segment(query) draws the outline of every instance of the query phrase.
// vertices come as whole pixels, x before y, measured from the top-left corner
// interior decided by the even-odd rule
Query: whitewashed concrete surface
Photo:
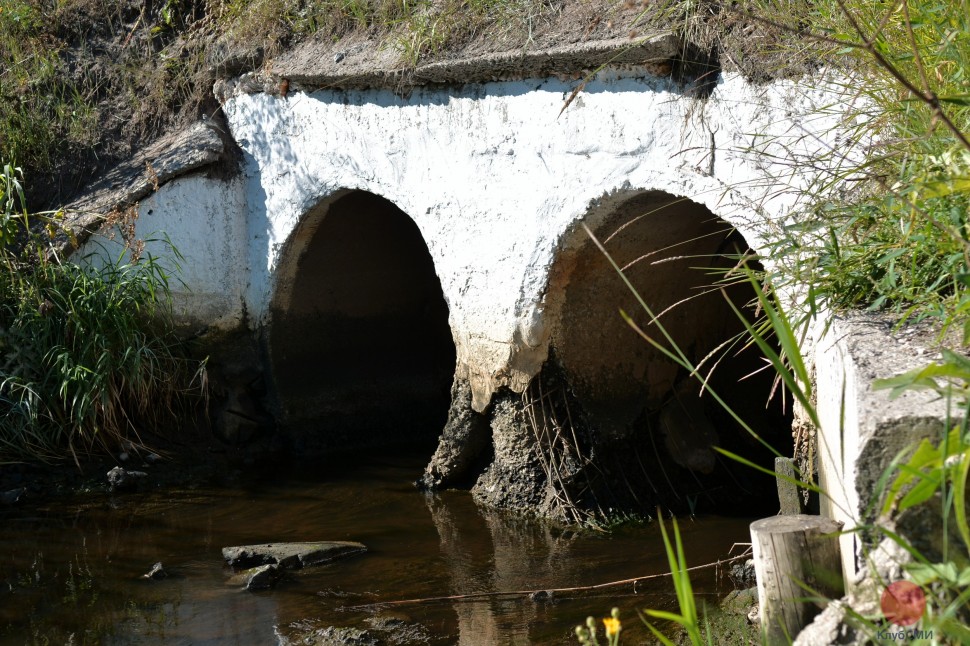
[[[233,329],[243,322],[248,274],[247,224],[248,210],[245,200],[244,183],[238,178],[226,181],[195,174],[175,179],[140,201],[135,225],[137,238],[145,240],[145,254],[153,254],[169,275],[175,316],[182,325],[202,328]],[[123,237],[116,229],[91,238],[72,257],[100,262],[106,254],[113,258],[122,252]]]
[[[139,235],[163,230],[183,255],[183,287],[175,286],[179,311],[190,319],[231,326],[244,318],[255,330],[266,323],[274,293],[280,286],[281,251],[297,224],[312,207],[341,189],[360,189],[390,199],[416,222],[429,248],[450,312],[450,323],[458,354],[458,374],[471,380],[475,410],[483,410],[495,389],[505,385],[521,391],[545,360],[548,348],[547,273],[563,243],[576,244],[575,227],[601,199],[617,191],[660,190],[696,201],[741,230],[752,247],[764,251],[775,226],[793,211],[797,192],[815,179],[797,160],[840,147],[836,138],[842,110],[831,110],[832,96],[819,80],[752,86],[738,76],[726,75],[706,101],[683,97],[669,80],[605,70],[564,110],[562,106],[576,83],[550,78],[419,89],[404,99],[387,90],[291,92],[287,97],[260,94],[231,96],[223,107],[232,134],[244,153],[242,176],[227,183],[193,176],[173,180],[140,204]]]

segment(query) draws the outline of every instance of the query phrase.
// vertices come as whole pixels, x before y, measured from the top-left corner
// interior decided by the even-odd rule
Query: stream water
[[[549,601],[513,598],[410,604],[381,608],[376,602],[492,591],[538,590],[595,584],[668,570],[657,524],[629,526],[606,533],[569,529],[477,507],[465,491],[426,496],[411,485],[425,463],[422,456],[368,457],[364,464],[348,459],[337,465],[289,470],[285,476],[239,478],[219,486],[118,495],[101,494],[0,511],[0,644],[275,644],[283,637],[297,644],[304,634],[329,626],[363,628],[391,643],[486,645],[493,644],[576,644],[572,628],[590,614],[603,618],[615,604],[622,610],[625,645],[648,635],[635,617],[636,608],[675,608],[670,581],[665,578],[576,596],[557,594]],[[222,562],[220,549],[227,545],[306,540],[357,540],[367,544],[369,553],[331,564],[290,572],[274,590],[253,593],[226,584],[232,572]],[[747,542],[748,519],[706,518],[680,521],[690,564],[707,563],[725,555],[734,542]],[[692,577],[701,598],[727,593],[731,586],[708,569]],[[172,576],[158,581],[141,578],[159,560]]]

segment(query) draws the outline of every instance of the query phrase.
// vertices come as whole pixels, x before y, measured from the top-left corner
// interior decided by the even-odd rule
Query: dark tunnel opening
[[[410,445],[417,447],[432,445],[446,419],[456,355],[448,320],[448,310],[429,250],[415,222],[391,202],[371,193],[355,191],[342,193],[308,212],[283,251],[267,342],[278,418],[283,434],[292,439],[294,449],[308,451],[369,446]]]
[[[744,332],[744,324],[732,310],[731,303],[753,321],[755,292],[742,271],[729,272],[750,249],[740,233],[700,204],[660,192],[646,192],[610,201],[591,212],[587,221],[598,238],[683,353],[710,378],[708,390],[684,368],[652,346],[619,312],[623,311],[644,334],[673,348],[601,251],[584,232],[560,258],[550,282],[550,294],[561,294],[561,314],[552,339],[555,361],[585,417],[591,450],[602,467],[596,486],[583,486],[600,497],[590,503],[603,507],[603,496],[621,506],[639,507],[649,514],[658,505],[680,513],[711,511],[749,515],[776,513],[778,506],[775,479],[713,451],[716,445],[771,470],[774,454],[742,428],[711,394],[712,389],[763,439],[783,455],[792,455],[792,419],[790,402],[783,406],[781,392],[774,388],[774,375],[755,345],[729,340]]]

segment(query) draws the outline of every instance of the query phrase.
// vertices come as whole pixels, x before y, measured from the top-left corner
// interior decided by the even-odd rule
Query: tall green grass
[[[702,628],[687,566],[686,558],[676,518],[672,522],[673,541],[669,536],[662,518],[658,515],[663,542],[669,565],[680,613],[648,609],[644,613],[651,618],[669,621],[679,625],[693,644],[710,643],[713,636],[707,630],[702,635]],[[664,646],[674,646],[674,642],[665,636],[656,626],[645,620],[650,631]]]
[[[898,313],[900,321],[935,317],[947,328],[957,326],[970,339],[970,118],[970,0],[915,2],[908,0],[877,3],[854,0],[827,0],[814,4],[806,22],[791,24],[778,17],[779,2],[772,0],[751,4],[750,14],[782,30],[796,31],[828,48],[827,56],[848,66],[841,106],[858,105],[845,119],[856,124],[846,140],[854,157],[810,189],[812,205],[787,233],[776,241],[776,253],[791,258],[789,275],[778,275],[777,280],[807,284],[817,299],[833,309],[860,308]],[[845,153],[841,150],[808,162],[824,166]]]
[[[885,471],[867,506],[881,511],[876,522],[870,525],[860,523],[845,530],[864,534],[863,547],[866,552],[873,546],[873,537],[889,539],[912,557],[904,566],[908,578],[922,587],[928,603],[920,628],[936,634],[935,644],[970,644],[970,524],[968,520],[967,496],[970,479],[970,358],[945,349],[940,362],[874,383],[875,389],[892,389],[892,397],[912,389],[930,389],[955,405],[939,439],[922,441],[902,451]],[[813,405],[795,330],[774,297],[758,284],[759,277],[749,271],[748,278],[756,290],[759,309],[766,312],[767,326],[751,326],[742,312],[735,311],[747,327],[749,336],[763,351],[782,380],[806,410],[807,416],[817,424],[818,416]],[[661,519],[661,532],[680,613],[645,608],[644,622],[662,644],[678,643],[646,618],[677,624],[685,641],[695,646],[717,643],[718,637],[701,613],[693,594],[687,563],[676,520],[671,537]],[[942,552],[938,555],[925,554],[905,536],[893,529],[892,520],[918,505],[937,505],[942,526],[933,528],[942,533]],[[845,618],[863,637],[875,640],[880,631],[893,630],[886,620],[849,607]],[[829,498],[828,493],[813,483],[811,473],[798,473],[791,483]],[[718,448],[721,454],[757,470],[772,474],[770,469]],[[663,336],[668,335],[646,304],[642,304]],[[961,540],[947,541],[948,527],[953,527]],[[585,633],[577,632],[581,643],[596,643]],[[824,596],[806,587],[806,594],[824,600]],[[675,345],[668,357],[682,354]],[[775,343],[784,348],[782,356],[774,350]]]
[[[54,459],[100,451],[113,451],[130,443],[139,445],[175,431],[180,416],[205,396],[205,366],[190,360],[174,332],[170,316],[169,275],[151,254],[135,260],[127,253],[107,262],[66,262],[51,253],[42,239],[48,232],[32,233],[17,172],[8,165],[0,179],[1,232],[5,233],[0,245],[0,459]],[[52,215],[39,215],[34,222],[45,219],[53,226]]]

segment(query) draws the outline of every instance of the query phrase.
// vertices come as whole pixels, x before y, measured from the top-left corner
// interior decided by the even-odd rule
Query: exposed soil
[[[160,7],[138,0],[74,0],[42,14],[49,21],[42,36],[51,50],[60,52],[59,78],[51,85],[34,91],[76,91],[93,107],[96,118],[94,127],[70,144],[59,142],[54,167],[48,171],[24,167],[30,208],[38,210],[67,202],[70,197],[86,190],[95,178],[178,124],[195,121],[204,113],[216,109],[210,90],[212,77],[203,66],[205,45],[212,38],[206,31],[203,0],[185,2],[179,23],[160,29]]]
[[[588,413],[564,377],[563,370],[553,357],[523,395],[500,389],[484,414],[469,412],[470,390],[467,383],[458,382],[452,392],[457,395],[439,445],[419,485],[432,489],[470,486],[475,500],[483,505],[572,524],[608,524],[628,517],[650,518],[658,508],[677,514],[709,513],[751,515],[774,513],[777,509],[774,478],[722,459],[703,472],[677,464],[659,429],[660,412],[646,410],[621,434],[603,431],[602,419]],[[763,463],[770,463],[770,456],[761,454],[746,435],[735,431],[729,416],[701,399],[691,409],[707,408],[713,422],[725,435],[719,445]],[[780,432],[772,440],[784,445],[788,433]]]

